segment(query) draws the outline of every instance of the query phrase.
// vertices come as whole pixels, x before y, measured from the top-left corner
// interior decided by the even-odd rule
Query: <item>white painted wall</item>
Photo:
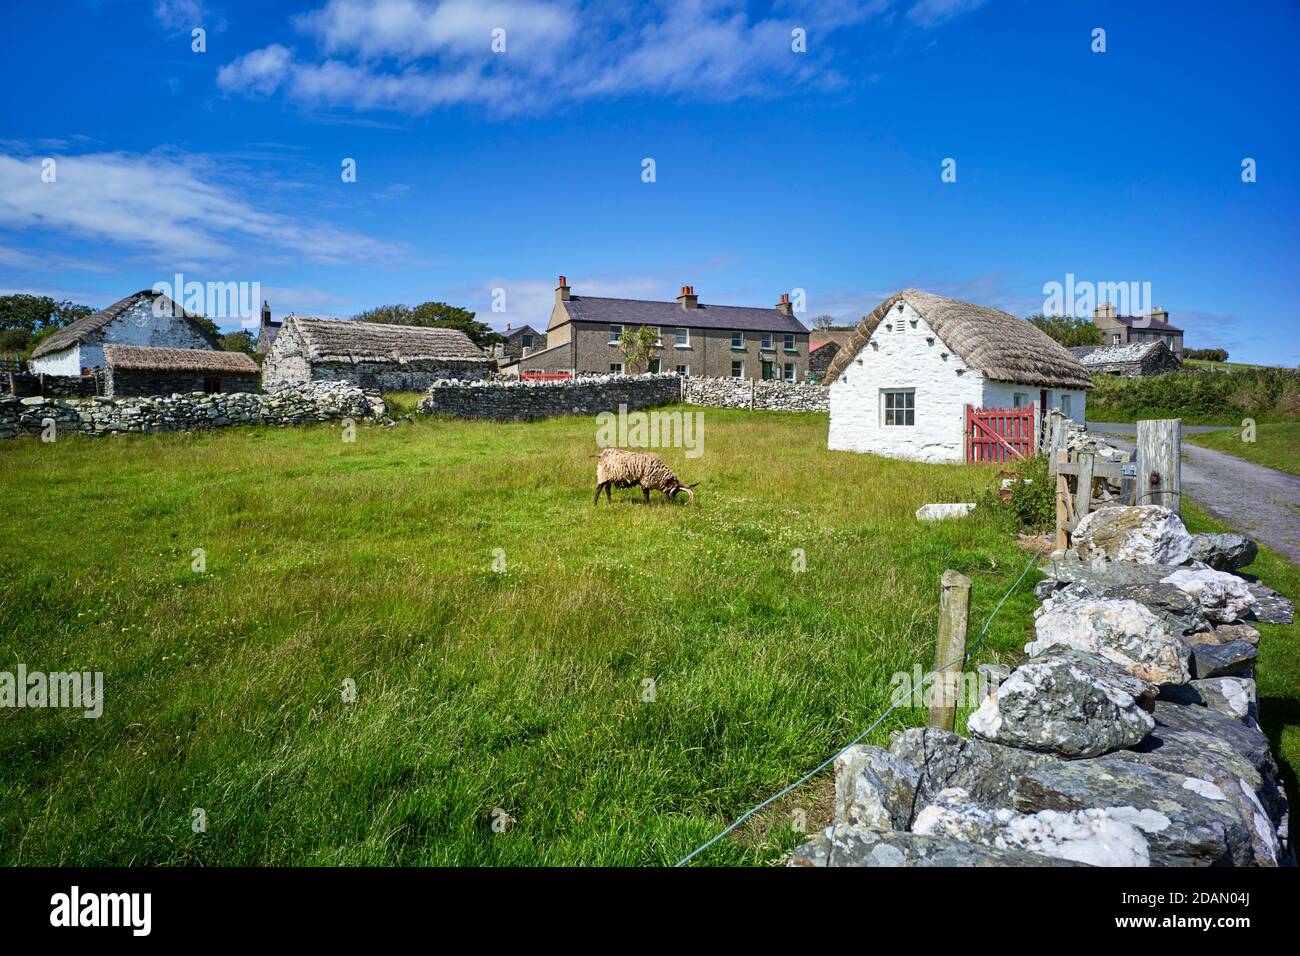
[[[82,367],[79,356],[80,350],[79,346],[75,344],[69,348],[29,360],[28,366],[31,372],[52,375],[80,375]]]
[[[966,404],[981,405],[985,396],[983,375],[969,367],[940,340],[910,304],[902,303],[902,312],[896,306],[880,323],[867,344],[829,388],[830,421],[828,447],[833,450],[849,450],[931,462],[964,461],[964,412]],[[883,426],[881,389],[915,388],[915,426]]]
[[[1025,397],[1022,404],[1026,405],[1040,402],[1040,387],[989,380],[984,381],[984,395],[980,406],[987,408],[1007,408],[1014,407],[1014,394],[1019,393]],[[1085,423],[1086,405],[1086,391],[1081,389],[1067,389],[1049,388],[1048,393],[1046,410],[1062,408],[1062,396],[1068,397],[1069,417],[1081,425]]]

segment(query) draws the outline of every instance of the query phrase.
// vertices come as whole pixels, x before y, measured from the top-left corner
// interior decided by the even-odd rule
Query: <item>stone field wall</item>
[[[56,439],[69,434],[97,435],[120,433],[180,432],[239,425],[269,425],[286,426],[351,418],[359,420],[386,416],[386,409],[379,395],[345,383],[317,382],[282,388],[269,393],[184,394],[116,399],[98,398],[75,400],[33,397],[0,396],[0,438],[49,434],[48,422],[54,421],[53,435]]]
[[[456,417],[513,421],[533,420],[572,414],[592,415],[607,411],[617,411],[622,404],[631,411],[680,401],[681,379],[673,374],[648,374],[639,376],[592,376],[557,382],[536,382],[513,380],[476,381],[471,382],[447,380],[435,382],[417,407],[421,413],[447,415]]]

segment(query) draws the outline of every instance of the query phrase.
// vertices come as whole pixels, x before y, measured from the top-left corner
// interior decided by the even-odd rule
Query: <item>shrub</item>
[[[1187,370],[1154,377],[1130,379],[1097,375],[1087,401],[1088,419],[1098,421],[1132,422],[1144,418],[1181,418],[1189,424],[1239,424],[1244,416],[1264,421],[1282,421],[1294,419],[1300,409],[1300,375],[1295,370],[1276,368],[1238,368],[1230,371]]]
[[[1056,511],[1055,481],[1049,473],[1047,456],[1040,454],[1019,464],[1015,471],[1022,480],[1011,483],[1009,499],[1003,500],[999,481],[985,489],[977,500],[977,510],[1006,515],[1017,530],[1028,531],[1041,531],[1055,527]]]

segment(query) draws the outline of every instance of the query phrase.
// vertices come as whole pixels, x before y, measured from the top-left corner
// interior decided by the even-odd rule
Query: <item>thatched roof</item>
[[[214,350],[163,348],[106,344],[104,350],[106,365],[116,371],[193,372],[216,376],[232,374],[258,376],[260,368],[246,353]]]
[[[917,312],[946,345],[970,367],[992,380],[1043,387],[1090,388],[1092,383],[1087,370],[1071,353],[1029,322],[1002,311],[912,289],[907,289],[890,297],[860,322],[846,346],[842,348],[830,365],[824,383],[832,383],[856,357],[880,323],[897,304],[904,302]]]
[[[1068,350],[1086,366],[1129,362],[1136,363],[1145,360],[1151,352],[1163,349],[1170,351],[1163,341],[1155,341],[1119,344],[1072,347]]]
[[[299,333],[307,358],[313,362],[357,362],[405,363],[430,360],[451,363],[491,364],[492,360],[460,330],[374,323],[294,316],[286,319],[284,324],[294,326]],[[277,339],[278,343],[284,336],[283,329]]]
[[[220,345],[204,327],[193,321],[199,317],[190,313],[167,296],[152,290],[142,290],[128,296],[97,312],[78,320],[59,330],[41,342],[33,351],[31,357],[35,358],[66,349],[85,340],[89,334],[111,323],[124,311],[144,297],[155,300],[154,305],[160,312],[170,312],[193,323],[194,327],[216,350]]]

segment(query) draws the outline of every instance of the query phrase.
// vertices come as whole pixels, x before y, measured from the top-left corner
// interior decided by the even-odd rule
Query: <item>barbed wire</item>
[[[780,799],[811,779],[831,764],[848,750],[870,735],[903,702],[899,700],[894,702],[869,726],[841,749],[790,785],[751,808],[712,838],[679,860],[674,866],[681,867],[731,833],[756,813]],[[980,647],[993,621],[1010,596],[1018,587],[1038,559],[1049,546],[1045,543],[1039,547],[1011,586],[1002,596],[987,619],[973,644],[964,650],[961,656],[930,672],[936,675],[958,664],[964,665]]]

